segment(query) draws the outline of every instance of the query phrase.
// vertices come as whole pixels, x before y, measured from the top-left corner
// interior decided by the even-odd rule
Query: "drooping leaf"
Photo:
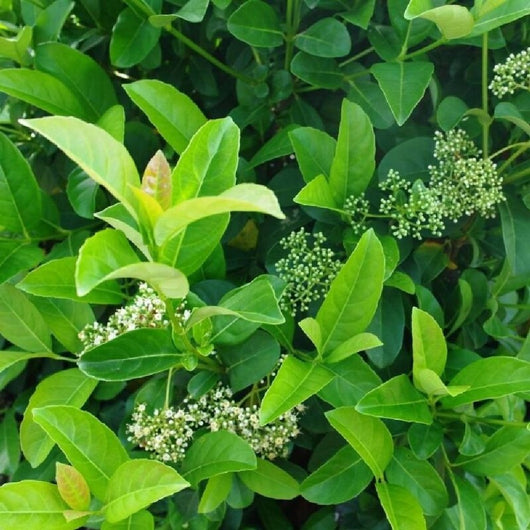
[[[420,504],[418,502],[411,492],[404,487],[384,482],[376,482],[376,488],[379,499],[389,522],[393,530],[424,530],[427,528]]]
[[[345,406],[326,412],[326,417],[334,429],[338,431],[355,450],[371,470],[376,478],[382,479],[385,470],[392,458],[394,447],[392,437],[388,429],[380,419],[374,417],[361,414],[353,406]]]
[[[299,495],[299,484],[291,475],[270,461],[258,458],[256,469],[245,471],[240,471],[238,475],[245,485],[250,489],[258,494],[269,498],[286,500],[291,499]]]
[[[63,405],[51,405],[33,409],[33,417],[35,421],[57,444],[70,462],[83,476],[88,484],[92,493],[101,500],[106,500],[108,483],[111,477],[121,464],[128,460],[127,453],[116,435],[104,424],[91,414],[71,406]]]
[[[205,434],[195,441],[188,450],[181,469],[182,474],[189,483],[195,488],[201,480],[225,473],[256,469],[257,465],[257,459],[251,447],[241,438],[230,432],[221,430]]]
[[[123,520],[153,503],[163,498],[173,494],[187,487],[189,483],[185,480],[172,468],[160,462],[143,459],[136,459],[123,462],[113,473],[108,483],[106,498],[106,503],[103,509],[106,518],[109,522],[114,523]]]

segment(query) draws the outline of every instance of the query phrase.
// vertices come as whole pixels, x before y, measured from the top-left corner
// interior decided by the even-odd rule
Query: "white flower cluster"
[[[282,309],[290,311],[294,316],[298,311],[302,312],[308,309],[309,303],[321,299],[327,292],[332,281],[340,269],[342,263],[335,258],[335,253],[330,249],[325,247],[326,239],[322,233],[310,234],[303,228],[288,235],[280,240],[280,245],[289,252],[287,256],[277,261],[275,267],[278,274],[287,284],[280,302]]]
[[[494,77],[489,86],[490,90],[498,97],[501,98],[508,94],[512,94],[519,89],[530,91],[530,48],[515,54],[511,53],[504,62],[494,66]]]
[[[82,342],[84,351],[109,341],[126,332],[142,328],[165,328],[169,326],[169,322],[166,316],[166,308],[164,302],[159,298],[154,290],[145,283],[140,283],[138,291],[131,303],[116,310],[109,318],[106,324],[95,322],[84,327],[79,334],[79,338]],[[182,304],[177,310],[177,316],[185,321],[189,315],[189,311]]]
[[[131,422],[127,425],[128,440],[148,451],[154,453],[154,457],[165,462],[178,462],[182,459],[196,431],[205,428],[211,431],[226,430],[236,434],[245,440],[257,454],[272,460],[278,457],[286,457],[289,450],[289,443],[299,434],[298,414],[303,407],[284,413],[274,421],[264,426],[260,426],[258,409],[255,405],[247,407],[237,404],[232,398],[232,391],[227,387],[219,385],[197,400],[184,399],[181,408],[170,407],[164,410],[156,410],[150,415],[145,404],[138,404],[132,415]]]
[[[370,204],[363,194],[357,196],[352,195],[346,198],[342,209],[348,214],[350,223],[354,233],[359,234],[365,231],[366,227],[366,219],[369,214]]]

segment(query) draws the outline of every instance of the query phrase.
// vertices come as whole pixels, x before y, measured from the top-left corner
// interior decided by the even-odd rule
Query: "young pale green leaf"
[[[479,13],[478,21],[476,20],[475,25],[470,37],[477,36],[524,17],[530,14],[530,6],[526,0],[506,0],[501,2],[490,0],[484,3]]]
[[[188,450],[181,467],[182,475],[195,488],[201,480],[229,472],[235,472],[256,469],[257,459],[250,445],[245,441],[231,432],[221,430],[205,434],[196,440]]]
[[[22,124],[37,132],[59,147],[62,151],[85,171],[91,178],[104,187],[130,211],[131,215],[135,216],[134,204],[135,198],[130,188],[140,186],[140,179],[134,162],[124,146],[116,140],[108,133],[96,125],[89,124],[73,117],[52,116],[27,120],[20,120]]]
[[[187,199],[203,196],[215,196],[234,186],[236,182],[235,176],[238,163],[240,136],[240,131],[231,118],[227,118],[208,121],[196,131],[181,156],[171,176],[172,182],[172,188],[171,205],[175,205]]]
[[[260,413],[260,423],[263,425],[272,421],[282,414],[286,412],[315,394],[333,379],[333,374],[320,364],[312,362],[306,362],[298,359],[290,354],[283,362],[272,384],[267,391],[261,404]]]
[[[72,256],[49,261],[27,274],[23,280],[17,284],[18,288],[30,294],[37,296],[67,299],[79,302],[98,304],[120,304],[123,299],[119,284],[114,281],[108,281],[100,284],[87,294],[81,297],[77,295],[75,280],[76,257]]]
[[[126,8],[120,13],[113,29],[109,48],[111,63],[118,68],[129,68],[141,62],[157,44],[161,33],[161,29],[151,25],[148,20],[135,13],[132,9]]]
[[[360,106],[344,98],[341,109],[341,117],[337,145],[331,168],[329,184],[336,203],[341,208],[348,197],[361,195],[367,187],[375,169],[375,137],[370,119]]]
[[[464,392],[469,389],[469,385],[451,386],[446,386],[438,375],[433,370],[427,369],[419,369],[415,375],[415,386],[423,392],[430,396],[456,396]]]
[[[323,208],[341,213],[342,212],[341,205],[338,205],[333,195],[333,191],[327,179],[324,175],[318,175],[305,185],[297,194],[293,199],[294,202],[307,206],[315,206],[313,207]]]
[[[158,461],[142,459],[135,459],[124,462],[115,470],[108,483],[105,506],[103,508],[106,520],[112,523],[120,521],[161,499],[177,492],[189,486],[188,482],[181,477],[174,469]]]
[[[274,193],[264,186],[251,183],[243,183],[233,187],[216,196],[200,197],[185,200],[165,211],[159,218],[154,231],[155,241],[160,245],[176,235],[189,225],[194,222],[213,215],[236,211],[257,212],[268,214],[279,219],[284,219],[285,215],[281,211]]]
[[[394,447],[392,437],[388,429],[380,419],[358,413],[354,406],[346,406],[329,411],[325,414],[332,427],[339,432],[354,449],[368,466],[376,478],[383,479],[385,469],[392,458]]]
[[[82,355],[79,361],[79,368],[86,374],[99,380],[110,381],[123,381],[143,377],[164,371],[178,364],[181,360],[181,355],[176,349],[171,338],[171,330],[143,328],[131,331],[118,336],[114,339],[87,351]]]
[[[433,417],[428,405],[428,402],[414,387],[406,374],[402,374],[387,381],[378,387],[368,392],[356,405],[356,409],[363,414],[392,419],[410,422],[429,424],[433,422]]]
[[[216,509],[221,503],[225,501],[229,494],[233,483],[233,473],[226,473],[209,478],[206,486],[200,500],[198,508],[198,513],[209,513]]]
[[[126,462],[129,458],[122,444],[115,434],[104,424],[91,414],[71,406],[63,405],[51,405],[33,409],[33,417],[35,421],[57,444],[72,465],[82,474],[89,486],[92,493],[102,501],[106,500],[107,490],[110,478],[122,463]]]
[[[523,484],[515,478],[514,474],[504,474],[489,478],[491,479],[489,480],[500,490],[506,501],[512,508],[518,524],[519,528],[528,528],[530,524],[530,499],[526,490]]]
[[[41,193],[34,175],[28,163],[17,148],[4,134],[0,134],[0,210],[2,214],[0,221],[0,230],[5,230],[28,237],[28,230],[32,229],[40,220],[42,211],[41,200]],[[2,262],[2,268],[6,265]],[[2,70],[0,75],[6,71]]]
[[[436,516],[440,514],[447,506],[449,501],[448,493],[445,485],[439,474],[427,461],[416,458],[410,450],[404,447],[400,447],[396,449],[393,458],[385,472],[386,477],[389,483],[401,486],[409,491],[419,502],[425,515]]]
[[[171,169],[167,160],[162,150],[158,150],[148,163],[142,177],[141,188],[143,191],[154,198],[163,210],[167,209],[171,204],[172,191],[171,176]]]
[[[294,45],[299,49],[311,55],[322,57],[342,57],[348,54],[351,48],[351,38],[344,24],[334,18],[326,17],[319,20],[301,33],[296,36],[294,40]]]
[[[142,510],[132,515],[126,519],[115,523],[111,523],[104,520],[101,526],[101,530],[154,530],[155,526],[153,514],[146,510]]]
[[[275,10],[268,4],[261,0],[249,0],[241,5],[229,18],[227,23],[227,27],[230,33],[240,40],[256,47],[275,47],[283,45],[283,36],[279,20]]]
[[[121,105],[113,105],[106,110],[97,121],[96,124],[107,132],[120,143],[124,143],[125,129],[125,108]]]
[[[55,480],[57,484],[60,495],[72,510],[82,512],[89,509],[91,497],[89,487],[81,473],[71,466],[56,461],[56,471]]]
[[[444,37],[449,40],[461,38],[470,34],[474,26],[474,19],[472,14],[466,7],[458,5],[446,5],[424,10],[425,2],[422,0],[411,0],[408,5],[404,15],[405,19],[412,20],[419,17],[434,22]]]
[[[297,323],[304,333],[310,340],[313,344],[317,350],[317,352],[320,352],[322,339],[321,335],[321,331],[319,323],[312,317],[307,317]]]
[[[398,125],[403,125],[423,96],[426,89],[431,79],[434,69],[434,65],[429,62],[389,62],[374,64],[371,68],[372,73],[376,79],[390,107]]]
[[[136,264],[140,262],[139,258],[130,245],[124,234],[120,231],[111,229],[105,229],[86,239],[80,250],[76,265],[75,278],[78,296],[84,296],[101,283],[107,280],[119,277],[125,277],[120,274],[121,269],[132,264]]]
[[[22,292],[10,284],[6,283],[0,285],[0,333],[13,344],[29,352],[46,352],[51,353],[51,336],[50,331],[44,319],[37,309]]]
[[[410,491],[403,487],[385,482],[376,482],[376,488],[377,494],[391,526],[393,530],[426,530],[427,526],[422,511],[421,507],[417,500]]]
[[[88,55],[70,46],[57,42],[47,42],[36,47],[35,54],[35,65],[38,70],[50,74],[66,85],[91,115],[91,121],[95,121],[100,117],[111,107],[117,104],[117,99],[110,78],[99,64]]]
[[[317,314],[316,319],[320,324],[322,332],[322,350],[325,354],[332,351],[353,336],[363,332],[370,322],[376,310],[382,289],[384,272],[384,256],[381,244],[373,231],[369,230],[361,238],[357,246],[331,284],[329,291]]]
[[[124,85],[124,89],[133,102],[141,109],[171,147],[179,154],[183,152],[198,129],[206,122],[206,118],[189,96],[179,91],[173,86],[158,80],[144,79],[130,84]]]
[[[366,488],[373,478],[373,474],[358,454],[351,446],[347,445],[339,450],[327,461],[303,481],[300,487],[302,496],[309,501],[322,505],[340,504],[354,498]]]
[[[319,175],[324,175],[328,180],[330,173],[331,167],[336,148],[336,140],[323,131],[309,127],[300,127],[288,133],[296,156],[298,165],[306,183],[308,183]]]
[[[97,381],[87,377],[76,368],[57,372],[49,376],[39,383],[29,401],[20,428],[20,437],[21,447],[25,457],[34,468],[44,461],[53,447],[55,441],[46,435],[40,426],[33,421],[33,410],[40,407],[68,404],[72,407],[82,407],[96,387]]]
[[[427,392],[422,386],[417,376],[421,370],[428,369],[433,371],[436,375],[441,376],[445,368],[447,357],[447,346],[444,335],[442,330],[434,318],[426,312],[414,307],[412,311],[413,371],[414,384],[419,390]]]
[[[8,241],[0,241],[0,283],[4,283],[19,273],[27,270],[32,269],[38,265],[44,256],[44,251],[35,244],[18,241]]]
[[[77,118],[90,120],[92,116],[73,92],[61,81],[52,75],[41,71],[23,68],[13,69],[5,68],[0,73],[0,91],[26,102],[53,115],[64,116],[73,116]]]
[[[493,399],[519,392],[530,392],[530,362],[511,357],[499,356],[480,359],[467,365],[450,381],[450,386],[469,386],[468,390],[456,396],[443,398],[442,403],[445,408],[453,408],[464,404],[487,399]]]
[[[68,523],[63,514],[68,509],[68,505],[62,499],[56,485],[45,482],[33,480],[25,480],[18,482],[13,482],[5,484],[0,487],[0,527],[5,529],[20,530],[41,530],[45,529],[62,530],[73,530],[80,527],[85,522],[77,520]]]
[[[326,364],[326,368],[335,376],[318,394],[320,398],[336,407],[355,405],[366,393],[380,385],[382,382],[380,378],[366,362],[360,356],[354,355],[336,363]]]
[[[257,469],[239,472],[239,476],[243,482],[248,488],[262,496],[275,499],[289,500],[299,495],[299,484],[292,476],[285,471],[268,460],[257,458]]]
[[[484,475],[489,476],[500,475],[511,469],[517,465],[522,463],[530,453],[530,429],[510,426],[505,426],[494,433],[487,441],[484,451],[476,455],[468,456],[461,455],[456,461],[456,465],[463,466],[465,470],[478,475]]]
[[[365,332],[355,335],[338,346],[323,358],[326,363],[336,363],[345,359],[358,352],[374,348],[382,345],[383,344],[378,337],[370,333]]]

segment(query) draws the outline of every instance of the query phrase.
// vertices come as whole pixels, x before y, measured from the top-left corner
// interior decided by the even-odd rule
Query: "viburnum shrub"
[[[527,529],[530,525],[530,433],[527,408],[530,397],[530,246],[530,74],[529,1],[322,0],[7,0],[0,2],[0,387],[2,406],[0,429],[0,529],[209,529],[398,530]]]

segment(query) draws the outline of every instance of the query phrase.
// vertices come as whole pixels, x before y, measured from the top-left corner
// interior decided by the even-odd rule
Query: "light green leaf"
[[[73,300],[78,302],[82,302],[98,304],[118,304],[122,302],[123,298],[119,285],[114,281],[105,282],[100,284],[87,294],[81,297],[77,295],[75,280],[76,257],[72,256],[49,261],[27,274],[23,280],[17,284],[18,288],[26,292],[37,296],[50,297]]]
[[[123,462],[128,460],[127,454],[117,436],[104,424],[91,414],[71,406],[52,405],[33,410],[33,417],[35,421],[53,440],[58,445],[69,461],[84,477],[88,484],[92,493],[100,500],[105,500],[110,478]]]
[[[216,509],[221,503],[225,501],[229,494],[233,483],[233,473],[225,473],[223,474],[214,476],[208,479],[208,481],[200,500],[198,508],[198,513],[209,513]]]
[[[484,507],[484,500],[470,481],[455,475],[454,478],[455,491],[458,502],[455,506],[451,508],[456,516],[459,525],[458,528],[463,528],[466,530],[486,530],[487,526],[486,519],[486,515]]]
[[[129,210],[131,214],[135,217],[134,205],[136,201],[130,187],[139,187],[140,179],[133,160],[123,145],[117,141],[109,134],[98,126],[86,123],[74,117],[53,116],[20,121],[22,124],[37,132],[59,147],[62,151],[85,171],[91,178],[104,187]]]
[[[283,45],[283,36],[279,20],[275,10],[265,2],[260,0],[248,0],[239,7],[229,18],[227,23],[227,27],[230,33],[240,40],[256,47],[275,47]]]
[[[425,3],[424,0],[411,0],[408,5],[404,15],[407,20],[412,20],[419,17],[434,22],[444,37],[449,40],[465,37],[470,34],[473,29],[474,23],[474,19],[471,13],[466,7],[458,5],[446,5],[424,10]]]
[[[155,526],[153,515],[148,510],[143,510],[134,514],[122,521],[116,523],[112,523],[105,521],[102,523],[101,530],[154,530]]]
[[[361,238],[357,246],[331,284],[329,291],[317,314],[316,319],[321,326],[323,342],[322,347],[324,354],[330,352],[353,336],[364,331],[370,322],[376,310],[382,289],[384,272],[384,256],[381,244],[373,231],[369,230]]]
[[[96,124],[107,132],[120,143],[124,143],[125,129],[125,108],[121,105],[113,105],[106,110],[97,121]]]
[[[298,359],[290,354],[283,362],[272,384],[267,391],[261,404],[260,413],[260,423],[263,425],[272,421],[316,393],[331,381],[334,375],[323,366],[316,363],[306,362]]]
[[[79,521],[67,522],[63,514],[68,507],[59,494],[57,486],[49,483],[33,480],[22,480],[24,481],[7,483],[0,487],[0,527],[12,530],[41,530],[45,529],[62,530],[73,530],[79,527]]]
[[[307,317],[297,323],[304,333],[310,340],[313,344],[317,350],[319,353],[321,349],[321,344],[322,340],[320,327],[319,323],[312,317]]]
[[[229,472],[233,472],[256,469],[257,459],[249,444],[233,433],[221,430],[205,434],[194,442],[187,452],[181,468],[182,474],[192,485],[195,488],[201,480]]]
[[[144,172],[142,177],[141,188],[144,192],[153,197],[163,210],[167,209],[171,206],[172,186],[170,175],[171,175],[171,169],[167,160],[164,154],[161,150],[157,150],[155,154],[149,161]]]
[[[29,66],[32,61],[29,51],[32,42],[33,32],[33,28],[30,26],[23,26],[15,37],[11,38],[0,37],[0,56],[8,58],[18,63],[22,66]]]
[[[336,203],[341,208],[348,197],[361,195],[366,189],[375,169],[375,137],[370,119],[359,105],[344,98],[342,103],[340,124],[336,150],[332,163],[329,182]]]
[[[324,175],[318,175],[304,186],[293,199],[293,202],[307,206],[312,206],[326,209],[342,213],[341,205],[337,204],[333,195],[333,191],[328,181]]]
[[[499,4],[499,2],[489,2],[483,7],[487,7],[480,13],[470,37],[476,36],[524,17],[530,14],[530,6],[526,0],[507,0]]]
[[[456,396],[443,398],[442,403],[445,408],[454,408],[463,404],[489,399],[493,399],[519,392],[530,392],[530,362],[511,357],[498,356],[480,359],[467,365],[450,381],[450,386],[469,386],[468,390]]]
[[[423,392],[430,396],[444,396],[448,395],[452,396],[456,396],[464,392],[469,389],[469,385],[451,386],[446,386],[438,375],[432,370],[423,368],[417,371],[415,378],[416,384],[415,386]]]
[[[144,79],[124,86],[125,91],[131,99],[146,115],[151,123],[155,126],[162,136],[179,155],[184,151],[192,137],[201,126],[206,122],[206,118],[189,96],[179,91],[171,85],[158,80]]]
[[[145,328],[134,330],[123,334],[110,341],[86,351],[79,360],[79,368],[88,375],[97,379],[107,381],[123,381],[143,377],[164,371],[178,364],[181,360],[181,355],[176,349],[171,338],[171,332],[167,329],[158,329]]]
[[[347,406],[328,411],[325,415],[334,429],[338,431],[355,450],[368,466],[377,479],[383,479],[385,469],[392,458],[394,446],[391,434],[383,422],[377,418],[364,415],[356,411],[354,406]]]
[[[51,114],[62,116],[73,116],[83,119],[90,119],[91,115],[72,91],[62,82],[50,74],[36,70],[22,68],[12,69],[7,68],[0,71],[0,91],[34,106]]]
[[[404,421],[428,424],[432,423],[433,418],[426,399],[414,387],[406,374],[402,374],[387,381],[378,387],[368,392],[356,405],[356,409],[361,413],[374,416]]]
[[[213,215],[235,211],[243,211],[264,213],[283,220],[285,216],[281,211],[275,195],[266,186],[250,183],[244,183],[235,186],[214,197],[197,197],[183,201],[164,212],[160,217],[155,227],[154,233],[157,244],[161,245],[169,239],[175,236],[190,224],[194,222]]]
[[[337,451],[334,455],[315,471],[308,476],[301,484],[301,495],[310,502],[322,505],[340,504],[354,498],[366,488],[373,478],[373,474],[355,450],[348,445]]]
[[[294,45],[299,49],[309,54],[321,57],[341,57],[346,55],[350,52],[351,46],[351,38],[344,24],[334,18],[326,17],[319,20],[301,33],[296,36],[294,40]]]
[[[379,499],[389,522],[393,530],[426,530],[427,526],[422,511],[421,506],[411,492],[405,488],[400,486],[383,482],[376,482],[376,489]]]
[[[426,89],[431,79],[434,69],[434,65],[429,62],[389,62],[375,64],[371,67],[371,71],[384,94],[398,125],[403,125],[423,96]]]
[[[44,319],[37,309],[22,292],[10,284],[5,283],[0,286],[0,333],[13,344],[29,352],[46,352],[51,353],[52,349],[51,336],[50,331]]]
[[[253,491],[265,497],[276,499],[289,500],[299,495],[299,484],[292,476],[285,471],[268,460],[258,458],[256,469],[239,472],[239,476],[244,484]]]
[[[87,400],[97,385],[97,381],[87,377],[76,368],[57,372],[47,377],[38,384],[28,403],[20,428],[20,435],[21,447],[25,457],[34,468],[44,461],[53,447],[54,441],[45,434],[39,425],[34,422],[32,413],[35,408],[53,405],[61,405],[65,404],[75,407],[81,407]]]
[[[240,134],[239,130],[232,119],[228,118],[208,121],[196,131],[183,152],[171,176],[172,182],[172,193],[171,204],[175,205],[187,199],[203,196],[215,196],[234,186],[236,182],[235,178],[238,161]]]
[[[436,470],[425,460],[418,460],[411,451],[403,446],[396,449],[393,458],[386,470],[385,474],[389,483],[401,486],[409,491],[419,502],[425,515],[435,516],[440,514],[447,507],[449,500],[448,493],[445,485],[442,479]]]
[[[189,486],[188,482],[181,477],[174,469],[160,462],[143,459],[136,459],[123,462],[114,472],[108,483],[105,505],[103,511],[107,520],[112,523],[120,521],[161,499],[177,492]]]
[[[56,461],[56,471],[55,480],[57,484],[59,492],[61,496],[71,509],[79,512],[88,510],[91,498],[89,487],[81,473],[73,467]]]
[[[370,333],[360,333],[355,335],[338,346],[323,358],[326,363],[336,363],[345,359],[358,352],[381,346],[383,344],[378,337]]]

